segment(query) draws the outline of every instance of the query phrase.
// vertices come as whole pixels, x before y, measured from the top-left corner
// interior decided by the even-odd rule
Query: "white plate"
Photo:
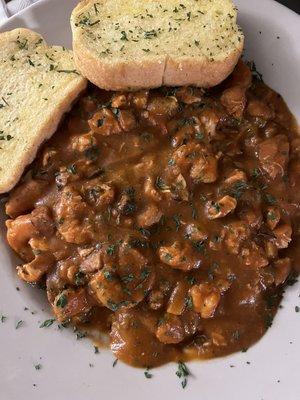
[[[288,290],[283,302],[283,309],[279,311],[273,326],[260,342],[246,352],[233,355],[226,358],[202,362],[193,362],[188,365],[195,376],[190,378],[186,390],[181,388],[179,379],[175,375],[176,365],[172,364],[153,370],[153,379],[146,379],[142,370],[134,369],[119,363],[114,369],[112,365],[114,358],[110,352],[102,350],[95,355],[91,344],[87,339],[76,340],[75,334],[67,330],[59,331],[56,324],[48,328],[39,329],[39,323],[51,317],[43,292],[25,285],[18,281],[15,274],[16,259],[9,250],[5,240],[5,229],[2,221],[0,244],[0,312],[7,316],[6,322],[0,324],[0,400],[94,400],[99,399],[114,400],[118,398],[136,400],[155,400],[164,397],[176,399],[207,400],[298,400],[300,396],[299,369],[300,345],[300,313],[295,313],[295,306],[300,304],[300,285],[296,284]],[[272,0],[241,0],[236,2],[240,11],[240,24],[246,33],[246,58],[255,60],[266,81],[283,95],[300,121],[300,17]],[[22,26],[31,28],[43,34],[48,42],[70,46],[71,40],[68,18],[77,0],[43,0],[8,21],[0,30],[7,30]],[[24,324],[16,331],[15,326],[18,320],[24,320]],[[41,369],[35,370],[36,364],[41,364]],[[24,312],[24,306],[30,309]]]

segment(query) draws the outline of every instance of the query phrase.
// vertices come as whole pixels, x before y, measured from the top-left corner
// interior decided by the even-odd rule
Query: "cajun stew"
[[[268,87],[241,60],[233,73],[222,85],[209,90],[187,87],[123,93],[105,92],[92,86],[81,96],[52,139],[45,144],[33,165],[10,195],[6,207],[9,244],[25,262],[17,268],[18,276],[28,283],[44,285],[56,318],[62,322],[68,321],[90,332],[98,331],[105,332],[110,336],[110,346],[116,357],[134,366],[153,367],[169,361],[216,357],[245,349],[260,338],[271,324],[281,298],[284,286],[295,271],[300,223],[300,143],[294,119],[280,96]]]

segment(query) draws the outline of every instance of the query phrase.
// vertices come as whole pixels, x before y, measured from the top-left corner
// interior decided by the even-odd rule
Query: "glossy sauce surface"
[[[91,87],[82,96],[51,140],[46,144],[19,186],[12,191],[5,210],[12,219],[7,222],[9,243],[25,262],[16,269],[20,278],[30,283],[45,283],[49,301],[59,321],[69,321],[82,329],[107,332],[110,336],[110,346],[117,357],[133,366],[151,367],[173,360],[215,357],[246,349],[261,337],[271,324],[281,298],[282,288],[296,271],[299,235],[300,165],[300,144],[294,120],[281,97],[266,86],[241,61],[234,72],[221,86],[207,91],[193,88],[164,88],[147,92],[127,93],[110,93]]]

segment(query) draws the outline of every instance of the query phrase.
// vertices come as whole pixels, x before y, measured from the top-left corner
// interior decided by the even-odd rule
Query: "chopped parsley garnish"
[[[21,50],[25,49],[23,50],[28,50],[28,40],[26,39],[25,38],[22,42],[19,38],[18,40],[17,38],[16,43],[17,44],[19,49]]]
[[[125,284],[127,284],[133,281],[134,277],[134,276],[131,272],[130,274],[122,276],[121,279]]]
[[[145,372],[144,370],[144,375],[147,379],[151,379],[153,376],[153,374],[149,373],[149,368],[147,368]]]
[[[77,174],[77,169],[75,164],[73,164],[67,167],[67,171],[72,174],[75,175]]]
[[[15,328],[15,329],[19,329],[22,325],[23,327],[24,321],[23,320],[19,320],[16,325]]]
[[[144,267],[140,274],[141,280],[145,280],[150,274],[150,269],[148,267]]]
[[[112,365],[114,369],[114,367],[115,367],[118,361],[118,359],[116,358],[113,363]]]
[[[38,364],[34,365],[34,366],[36,370],[40,370],[42,367],[42,365],[41,364]]]
[[[126,41],[128,41],[128,39],[127,35],[125,31],[121,31],[121,40]]]
[[[184,363],[180,361],[178,363],[178,368],[176,372],[176,374],[181,381],[181,385],[183,389],[186,387],[187,383],[187,379],[190,374],[190,373],[185,363]]]
[[[105,278],[106,279],[110,281],[114,280],[114,276],[113,275],[109,270],[105,270],[103,273],[103,274]]]
[[[64,308],[68,303],[68,299],[66,295],[65,294],[61,294],[56,303],[56,306],[62,308]]]
[[[87,333],[86,332],[76,331],[76,339],[79,340],[86,337],[87,335]]]
[[[187,296],[185,299],[185,304],[186,308],[191,309],[193,309],[193,301],[191,296]]]
[[[52,325],[55,320],[56,319],[48,319],[44,321],[39,327],[40,328],[48,327]]]
[[[270,205],[273,205],[277,203],[277,200],[272,194],[268,193],[264,193],[264,196],[263,194],[265,202]]]
[[[189,284],[189,285],[193,286],[192,285],[196,284],[196,278],[193,276],[187,276],[186,279]]]
[[[111,256],[114,255],[116,249],[116,245],[112,244],[113,245],[109,245],[106,251],[107,254]]]
[[[204,134],[201,132],[199,132],[195,134],[195,138],[200,141],[202,141],[204,138]]]
[[[174,215],[172,216],[174,217],[172,217],[175,223],[176,231],[179,231],[181,224],[180,218],[181,216],[176,214]]]
[[[155,30],[151,30],[149,31],[145,31],[144,36],[147,39],[152,39],[153,37],[157,37],[157,32]]]
[[[2,314],[0,317],[1,324],[2,323],[4,323],[6,321],[7,317],[6,316]]]

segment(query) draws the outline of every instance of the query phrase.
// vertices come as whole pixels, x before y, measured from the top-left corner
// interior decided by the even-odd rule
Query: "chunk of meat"
[[[185,314],[179,317],[179,316],[167,313],[162,320],[157,328],[156,335],[160,342],[167,344],[175,344],[179,343],[188,338],[194,335],[199,327],[200,320],[196,313],[188,310]]]
[[[224,182],[225,185],[228,186],[234,185],[235,183],[240,182],[247,182],[247,177],[244,171],[238,169],[234,169],[226,175]]]
[[[66,289],[61,292],[56,296],[52,305],[54,313],[57,319],[62,322],[66,321],[71,319],[74,323],[83,321],[91,308],[90,300],[84,288],[73,290],[75,289]]]
[[[226,231],[225,236],[225,242],[227,246],[228,251],[232,254],[238,254],[240,249],[241,244],[250,237],[250,232],[249,228],[246,223],[245,223],[241,221],[237,221],[231,223],[227,225],[225,231]]]
[[[110,110],[108,108],[104,108],[99,111],[95,113],[93,117],[88,121],[90,127],[92,131],[98,134],[105,136],[122,133],[122,129],[115,114]]]
[[[283,249],[288,247],[290,242],[291,242],[292,230],[291,226],[287,224],[283,224],[274,229],[273,232],[276,238],[274,242],[278,249]]]
[[[208,236],[203,227],[199,226],[199,224],[191,223],[187,225],[185,230],[186,232],[186,237],[191,240],[194,241],[202,241],[206,240]]]
[[[97,144],[96,138],[92,132],[88,132],[90,133],[83,134],[76,136],[72,139],[71,146],[72,144],[72,149],[81,153],[83,153],[95,147]]]
[[[35,202],[45,193],[49,187],[49,183],[47,181],[37,180],[29,180],[16,187],[10,194],[9,197],[7,204],[6,202],[5,210],[8,215],[13,218],[32,210],[35,206]]]
[[[127,110],[120,110],[119,113],[118,117],[119,123],[122,129],[126,132],[133,130],[137,125],[136,120],[133,113],[131,111]]]
[[[273,230],[278,224],[280,220],[281,216],[280,211],[278,208],[279,207],[272,206],[268,206],[266,210],[266,222],[269,228]]]
[[[144,257],[135,249],[128,248],[124,245],[119,250],[119,260],[115,265],[109,266],[105,265],[100,271],[93,276],[89,283],[90,290],[94,298],[102,305],[114,311],[123,308],[129,308],[133,307],[144,299],[153,286],[155,275],[153,268],[149,265]]]
[[[239,217],[244,221],[252,228],[259,229],[262,223],[263,219],[263,217],[260,208],[256,208],[254,209],[246,207],[239,212]]]
[[[201,262],[200,259],[196,259],[192,256],[190,247],[188,244],[182,245],[179,241],[175,241],[171,246],[161,246],[158,251],[159,257],[161,261],[165,264],[169,265],[171,267],[176,269],[180,269],[186,271],[199,267]]]
[[[57,228],[59,232],[65,240],[65,241],[69,243],[82,244],[87,243],[94,237],[93,222],[93,214],[84,201],[78,191],[66,185],[54,207],[54,214],[56,218]]]
[[[117,93],[115,94],[114,94],[111,100],[111,106],[114,108],[122,108],[127,106],[129,102],[128,97],[126,94],[122,93]]]
[[[134,107],[140,110],[148,108],[147,107],[149,95],[149,91],[147,90],[142,90],[132,93],[131,94],[131,102]]]
[[[189,199],[189,192],[188,190],[186,181],[182,174],[179,174],[175,179],[171,185],[171,196],[176,200],[188,201]]]
[[[49,253],[42,253],[36,255],[34,259],[30,262],[17,267],[17,273],[20,279],[21,279],[28,283],[37,283],[46,273],[50,271],[50,270],[54,264],[54,257]]]
[[[133,307],[137,304],[131,298],[130,294],[123,289],[122,283],[118,276],[116,270],[110,267],[105,267],[97,273],[92,278],[89,283],[89,287],[92,295],[97,301],[101,305],[106,307],[112,310],[112,311],[116,311],[120,308],[128,308]]]
[[[253,269],[259,269],[264,267],[268,265],[269,263],[265,253],[262,248],[257,245],[253,242],[241,249],[241,259],[245,267]]]
[[[239,119],[242,118],[246,105],[246,95],[245,90],[243,87],[236,85],[238,86],[233,86],[225,90],[222,95],[220,100],[223,105],[226,109],[228,113]]]
[[[177,166],[182,167],[187,167],[191,165],[196,160],[194,159],[198,159],[199,155],[203,149],[204,148],[200,145],[194,142],[189,142],[191,143],[184,144],[177,148],[173,153],[172,158]]]
[[[275,271],[274,276],[275,274],[275,282],[276,286],[283,284],[285,282],[292,270],[291,259],[287,257],[287,258],[280,259],[274,262],[273,265]]]
[[[29,244],[30,239],[36,236],[39,236],[39,233],[32,223],[30,214],[26,215],[22,215],[18,217],[14,220],[6,220],[7,232],[7,239],[9,244],[20,256],[20,257],[26,261],[30,261],[34,258],[32,250]]]
[[[262,169],[269,175],[271,179],[275,179],[277,177],[283,177],[285,174],[287,165],[289,158],[289,143],[286,136],[282,135],[277,135],[277,136],[267,139],[259,144],[258,149],[258,155],[261,166]]]
[[[176,92],[176,96],[178,100],[185,104],[189,104],[188,105],[200,102],[201,101],[203,96],[201,94],[199,90],[195,90],[195,88],[191,87],[180,87]]]
[[[199,182],[208,183],[212,183],[217,180],[218,172],[218,162],[217,158],[209,154],[201,153],[198,158],[193,164],[191,168],[190,175],[192,179]]]
[[[49,169],[54,165],[56,157],[58,153],[58,151],[53,148],[49,147],[47,147],[43,150],[41,158],[42,162],[42,166],[47,169]]]
[[[221,299],[221,295],[219,289],[208,283],[204,283],[199,285],[195,285],[190,289],[190,293],[192,300],[193,304],[193,308],[196,312],[200,314],[201,318],[207,319],[213,317]]]
[[[143,156],[140,160],[134,167],[134,171],[137,178],[142,177],[144,178],[147,173],[147,175],[154,172],[152,171],[155,171],[156,165],[155,157],[152,155],[148,155],[150,154]]]
[[[161,201],[162,198],[157,189],[155,188],[154,183],[154,179],[151,177],[147,177],[144,184],[144,192],[145,196],[149,199],[157,202]]]
[[[167,310],[168,314],[180,315],[183,313],[186,305],[186,298],[188,291],[188,286],[187,281],[179,281],[174,288],[169,299]]]
[[[274,259],[278,257],[278,249],[274,242],[269,240],[265,242],[264,245],[265,252],[268,259]]]
[[[121,215],[128,216],[133,214],[136,212],[137,208],[135,201],[132,195],[125,193],[124,192],[121,196],[121,197],[117,204],[117,208]]]
[[[103,268],[104,264],[104,256],[102,252],[98,250],[95,250],[84,259],[80,265],[80,271],[84,273],[93,273]]]
[[[207,202],[207,203],[205,207],[206,211],[206,213],[209,219],[215,219],[224,217],[230,213],[235,210],[237,204],[237,200],[234,198],[230,196],[226,195],[216,202],[212,201]]]
[[[178,110],[178,102],[176,98],[176,97],[171,96],[165,97],[160,97],[156,96],[149,100],[147,108],[148,111],[154,114],[159,115],[171,117],[175,115]]]
[[[154,310],[157,310],[163,307],[164,303],[164,294],[162,290],[152,290],[149,295],[148,302],[150,308]]]
[[[275,115],[274,111],[264,102],[259,100],[254,99],[249,101],[247,108],[247,112],[250,116],[254,117],[258,117],[267,120],[273,119]]]
[[[81,192],[82,192],[84,197],[89,204],[94,207],[98,210],[100,210],[109,205],[113,203],[115,196],[115,188],[110,184],[102,183],[98,178],[86,181],[82,186]]]
[[[140,227],[149,227],[156,223],[158,223],[161,218],[163,214],[155,204],[150,204],[145,207],[145,208],[137,217],[137,222]]]
[[[211,109],[205,109],[205,110],[201,112],[201,114],[199,118],[201,123],[201,125],[204,131],[210,139],[214,137],[216,133],[217,126],[220,120],[220,116],[217,113],[217,112]]]
[[[37,206],[32,212],[31,215],[31,220],[33,225],[40,234],[46,237],[51,236],[53,235],[55,228],[54,222],[49,208],[46,206]]]

